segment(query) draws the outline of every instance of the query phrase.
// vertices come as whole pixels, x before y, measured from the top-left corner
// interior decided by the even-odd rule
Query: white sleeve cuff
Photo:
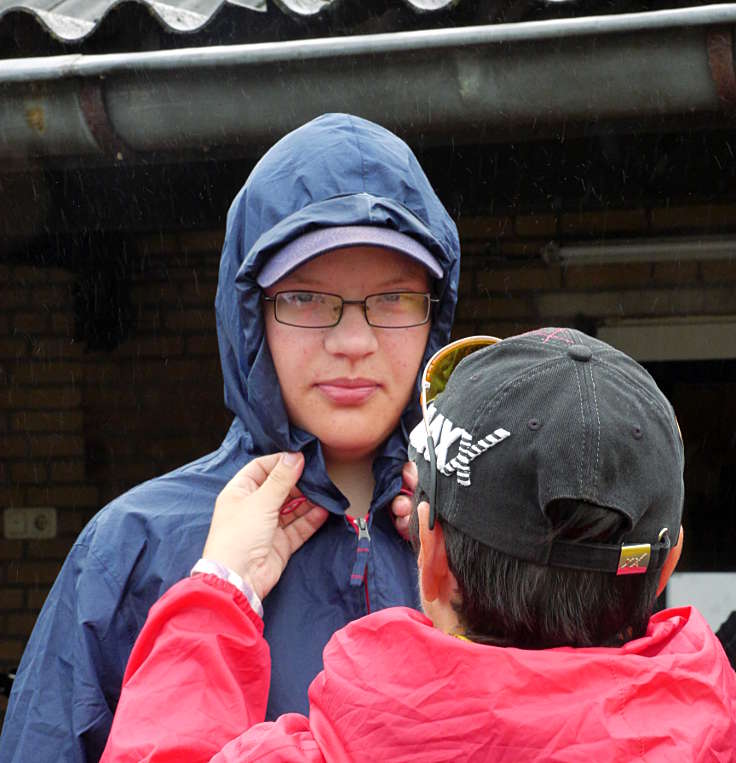
[[[219,562],[210,559],[200,558],[193,567],[190,573],[190,577],[196,574],[212,574],[232,584],[244,594],[253,610],[263,619],[263,607],[260,599],[250,586],[245,582],[241,576],[229,568]]]

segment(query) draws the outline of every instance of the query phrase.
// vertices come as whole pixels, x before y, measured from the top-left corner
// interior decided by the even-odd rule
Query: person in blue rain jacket
[[[331,512],[328,521],[292,558],[278,584],[264,604],[265,635],[273,658],[267,718],[307,710],[307,686],[322,667],[322,649],[334,631],[368,612],[396,605],[418,606],[415,557],[394,524],[391,503],[401,489],[408,433],[418,421],[419,374],[428,357],[448,340],[457,297],[460,246],[455,225],[436,196],[411,150],[396,136],[374,123],[348,115],[329,113],[310,122],[281,139],[259,161],[229,209],[215,305],[226,404],[235,417],[221,446],[214,452],[161,477],[138,485],[106,506],[90,521],[75,543],[45,603],[22,659],[11,694],[0,742],[0,759],[5,763],[98,760],[105,746],[129,653],[152,604],[175,582],[188,575],[201,555],[217,494],[240,468],[255,456],[281,451],[302,451],[306,464],[299,487],[306,497]],[[338,324],[330,328],[285,327],[268,301],[284,284],[289,289],[333,292],[347,300]],[[368,325],[365,291],[431,291],[431,314],[425,327],[377,328]],[[289,368],[289,343],[301,336],[329,364],[353,370],[325,372],[299,406],[302,389]],[[381,352],[383,373],[398,367],[397,379],[382,386],[359,369]],[[360,411],[387,396],[390,385],[403,385],[385,406],[393,419],[382,424],[380,411],[367,417]],[[336,261],[334,286],[324,288],[327,256]],[[335,419],[314,421],[321,405],[335,408]],[[349,257],[356,276],[347,286],[343,256]],[[275,338],[287,337],[272,354],[264,325]],[[320,372],[305,354],[305,374]],[[381,298],[382,311],[398,300]],[[360,445],[353,454],[351,439]],[[324,346],[313,345],[323,335]]]

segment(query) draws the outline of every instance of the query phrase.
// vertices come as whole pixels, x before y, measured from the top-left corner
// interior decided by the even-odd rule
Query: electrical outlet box
[[[3,522],[4,538],[9,539],[48,539],[56,537],[57,531],[57,512],[55,507],[25,507],[21,508],[4,508]]]

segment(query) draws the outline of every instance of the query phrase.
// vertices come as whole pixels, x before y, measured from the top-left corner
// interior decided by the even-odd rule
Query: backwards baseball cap
[[[261,269],[256,279],[259,286],[263,288],[269,287],[299,267],[312,259],[335,249],[354,246],[374,246],[394,250],[407,256],[425,266],[434,278],[442,278],[443,272],[437,260],[431,252],[416,240],[405,234],[389,228],[369,225],[354,225],[330,227],[314,230],[302,235],[288,243],[276,252]]]
[[[683,502],[683,444],[673,409],[646,370],[624,353],[579,331],[563,328],[546,328],[506,339],[471,354],[458,364],[444,390],[428,409],[429,427],[437,458],[437,513],[463,533],[507,555],[543,565],[627,574],[660,568],[679,532]],[[585,502],[617,512],[624,520],[625,531],[619,543],[555,539],[548,508],[560,498]],[[410,456],[418,466],[420,487],[430,484],[427,429],[422,421],[410,436]]]

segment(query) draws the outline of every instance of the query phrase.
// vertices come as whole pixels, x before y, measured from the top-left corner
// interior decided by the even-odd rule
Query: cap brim
[[[335,249],[357,246],[374,246],[394,250],[409,257],[425,267],[434,278],[443,278],[443,271],[436,258],[420,243],[406,234],[384,227],[362,225],[330,227],[309,232],[288,243],[272,256],[261,269],[256,279],[259,286],[263,288],[271,286],[299,267],[312,259]]]

